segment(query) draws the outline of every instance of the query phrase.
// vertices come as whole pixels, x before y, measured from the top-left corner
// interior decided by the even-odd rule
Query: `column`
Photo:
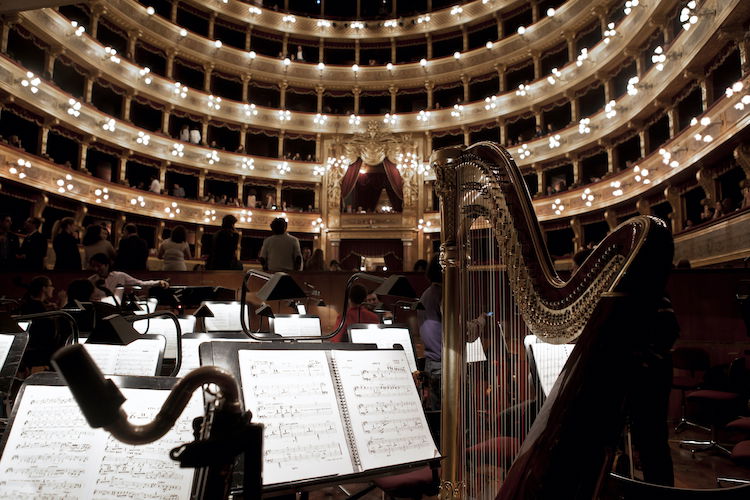
[[[141,35],[141,32],[138,30],[129,30],[127,34],[128,34],[128,42],[125,57],[131,60],[131,61],[135,59],[136,44],[138,39]]]
[[[322,184],[320,183],[316,183],[316,186],[314,190],[314,199],[313,210],[317,210],[316,211],[320,209],[320,192],[322,188]]]
[[[320,40],[319,47],[319,62],[325,62],[324,59],[324,51],[325,41],[322,37]]]
[[[283,158],[284,152],[284,143],[285,131],[282,129],[279,133],[278,141],[277,146],[277,158],[280,158],[279,159]],[[279,200],[279,198],[277,198],[277,203]]]
[[[174,65],[175,57],[177,53],[175,50],[171,49],[167,51],[165,74],[165,78],[173,80],[174,70]]]
[[[124,154],[119,157],[118,162],[118,179],[122,184],[129,185],[129,182],[127,182],[127,162],[129,158],[130,154]]]
[[[434,88],[434,82],[430,81],[426,81],[424,85],[426,90],[427,96],[427,109],[433,109],[434,103],[434,96],[433,92]]]
[[[165,226],[165,224],[164,220],[160,220],[157,225],[156,228],[154,238],[155,244],[155,248],[159,249],[159,247],[163,241],[163,234]]]
[[[54,68],[57,57],[63,53],[65,49],[59,48],[49,48],[45,53],[45,78],[52,80],[54,73]]]
[[[466,26],[467,25],[461,25],[462,41],[462,51],[465,52],[469,50],[469,39],[468,32]]]
[[[578,252],[584,248],[585,244],[584,234],[582,225],[579,217],[575,216],[570,219],[570,226],[572,230],[574,235],[573,239],[574,249],[574,254]]]
[[[93,90],[94,78],[88,75],[85,79],[83,98],[84,102],[90,104],[91,102]]]
[[[354,99],[354,113],[355,115],[359,114],[360,106],[361,87],[356,86],[351,90],[353,91]]]
[[[202,243],[204,232],[204,228],[202,225],[198,225],[195,231],[194,252],[194,258],[199,259],[202,255]]]
[[[173,24],[176,24],[177,20],[177,14],[178,10],[179,0],[173,0],[171,7],[170,15],[170,19]]]
[[[533,61],[534,69],[534,77],[536,81],[542,77],[541,58],[541,53],[536,50],[530,52]]]
[[[581,120],[580,111],[580,104],[575,92],[571,90],[564,91],[564,96],[569,100],[570,106],[571,116],[571,120],[573,123],[577,123]]]
[[[161,186],[165,193],[168,191],[166,185],[166,179],[167,163],[163,161],[160,165],[159,170],[159,181]]]
[[[207,170],[201,169],[198,180],[198,190],[197,197],[200,202],[205,195],[205,185]],[[196,251],[196,256],[199,255]]]
[[[203,66],[204,70],[204,91],[210,94],[211,90],[212,72],[214,68],[214,63],[208,63]]]
[[[243,123],[240,130],[239,145],[240,149],[244,152],[247,153],[246,144],[246,137],[248,129],[247,125]]]
[[[398,88],[393,85],[389,85],[389,91],[391,99],[390,111],[391,115],[396,113],[397,105],[397,96]]]
[[[403,269],[404,271],[412,269],[415,261],[413,254],[413,250],[414,248],[412,239],[402,239],[403,251]]]
[[[618,225],[616,211],[612,208],[607,208],[604,213],[604,218],[608,225],[609,231],[613,231]]]
[[[130,117],[131,105],[133,97],[134,97],[134,93],[133,89],[128,89],[122,98],[123,102],[122,107],[122,119],[125,121],[130,121]]]
[[[714,202],[719,201],[718,197],[716,181],[715,175],[710,170],[699,164],[699,168],[695,175],[697,181],[704,191],[709,201]]]
[[[280,178],[277,182],[276,187],[276,207],[280,209],[282,205],[282,188],[283,182]]]
[[[315,155],[315,161],[322,161],[321,155],[322,143],[322,136],[321,132],[316,134]]]
[[[391,50],[391,61],[394,65],[395,64],[397,60],[397,55],[396,42],[394,38],[390,38]]]
[[[494,16],[497,28],[497,40],[502,40],[504,37],[504,31],[503,27],[502,18],[499,12],[495,10]]]
[[[464,145],[468,146],[469,145],[471,144],[470,134],[468,129],[465,125],[461,127],[464,138]]]
[[[738,41],[738,46],[740,58],[742,75],[745,76],[750,72],[750,40],[743,39]]]
[[[672,232],[675,233],[679,232],[683,229],[684,213],[683,201],[678,189],[673,186],[667,186],[664,190],[664,195],[672,209],[671,219],[672,227]]]
[[[433,55],[432,37],[430,33],[425,34],[426,46],[426,59],[428,60],[432,59]]]
[[[537,165],[536,167],[537,181],[538,186],[537,187],[537,195],[546,195],[546,173],[541,166]]]
[[[501,145],[505,146],[508,144],[507,135],[507,126],[504,119],[496,118],[496,122],[498,129],[498,140]]]
[[[712,79],[712,75],[710,74],[703,79],[699,81],[699,83],[701,90],[702,108],[704,111],[708,109],[714,101]]]
[[[535,125],[543,130],[545,129],[544,124],[544,119],[543,114],[538,106],[532,106],[532,112],[534,113],[535,121]]]
[[[578,54],[576,47],[576,38],[575,33],[567,32],[567,31],[563,33],[566,42],[568,57],[568,62],[573,62],[577,60]]]
[[[11,14],[2,20],[2,23],[0,35],[0,52],[7,53],[7,48],[9,35],[11,30],[14,25],[20,22],[20,17],[16,12],[15,14]]]
[[[91,16],[90,21],[90,25],[88,29],[88,32],[92,38],[97,39],[98,25],[99,19],[101,15],[105,9],[103,5],[99,4],[95,4],[93,7]]]
[[[425,137],[425,150],[428,151],[432,151],[432,140],[431,135],[429,131],[425,131],[424,133]]]
[[[539,21],[540,15],[540,10],[539,5],[537,1],[531,1],[532,19],[532,23],[535,23]]]
[[[614,93],[614,84],[610,76],[606,74],[598,71],[595,75],[596,79],[603,82],[604,91],[605,97],[605,103],[607,103],[613,99]]]
[[[169,137],[170,134],[170,119],[171,113],[173,109],[173,105],[166,105],[166,107],[162,113],[162,119],[161,132]]]
[[[244,74],[241,76],[242,80],[242,93],[241,98],[242,102],[247,103],[248,101],[248,95],[249,83],[252,77],[251,74]]]
[[[74,219],[75,225],[79,227],[83,227],[83,222],[86,216],[88,211],[88,207],[84,203],[80,203],[76,209],[74,215]]]
[[[670,138],[674,138],[679,131],[679,111],[677,106],[672,106],[667,109],[667,113],[669,124],[669,130]]]
[[[746,180],[750,181],[750,146],[746,144],[741,144],[733,150],[733,156],[742,169],[745,175]]]
[[[360,53],[360,41],[359,39],[355,39],[355,63],[359,65],[363,64],[362,63]]]
[[[287,80],[283,80],[278,84],[280,92],[280,101],[279,108],[283,110],[286,106],[286,91],[288,87],[288,82]]]
[[[215,39],[214,38],[216,17],[217,17],[216,11],[211,10],[210,13],[208,21],[207,38],[211,40]]]
[[[468,103],[470,99],[470,86],[469,88],[470,77],[465,74],[461,74],[460,77],[462,83],[463,89],[463,103]]]
[[[606,146],[607,158],[607,170],[608,174],[612,174],[618,170],[619,161],[617,148],[611,145]]]
[[[44,124],[39,130],[38,138],[38,142],[40,146],[40,155],[44,156],[47,152],[47,145],[50,128],[51,120],[45,120]]]
[[[113,241],[112,243],[115,248],[117,248],[121,239],[124,227],[127,222],[125,214],[121,213],[115,219],[112,228],[112,237]]]
[[[90,142],[88,139],[84,139],[79,145],[78,160],[78,170],[85,172],[88,171],[86,167],[87,152]]]
[[[498,74],[498,94],[500,94],[507,91],[507,66],[503,64],[495,65],[494,68]]]
[[[209,119],[205,118],[202,120],[201,127],[201,141],[200,145],[206,146],[208,143],[207,137],[208,133],[208,120]]]
[[[318,84],[315,88],[316,92],[316,113],[323,113],[323,97],[325,89],[323,85]]]
[[[641,158],[645,158],[650,150],[650,142],[649,135],[647,129],[641,129],[638,133],[640,141],[640,148]]]
[[[637,212],[641,215],[651,215],[651,206],[646,198],[641,197],[637,200],[636,205]]]
[[[241,176],[237,185],[237,200],[239,200],[241,205],[244,205],[244,192],[245,176]]]
[[[576,156],[571,158],[571,162],[573,167],[573,185],[582,185],[583,181],[584,174],[583,173],[582,162],[580,158]]]
[[[253,27],[252,25],[248,25],[246,26],[245,37],[245,45],[244,43],[245,51],[249,52],[251,49],[251,43]]]
[[[289,35],[288,33],[284,33],[282,40],[282,59],[288,57],[289,55],[288,45]]]

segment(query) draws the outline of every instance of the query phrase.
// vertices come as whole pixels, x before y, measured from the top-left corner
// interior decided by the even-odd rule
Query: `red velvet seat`
[[[745,432],[750,433],[750,417],[742,417],[728,423],[726,427],[729,430]]]
[[[746,440],[740,442],[734,446],[731,453],[731,457],[734,461],[748,465],[750,465],[750,440]]]
[[[698,388],[704,374],[710,365],[710,361],[708,353],[704,350],[700,348],[688,347],[675,348],[672,354],[672,358],[674,374],[672,383],[672,387],[680,391],[681,414],[680,419],[674,430],[679,433],[685,427],[693,427],[700,428],[707,431],[711,429],[699,425],[687,419],[687,413],[686,392]]]

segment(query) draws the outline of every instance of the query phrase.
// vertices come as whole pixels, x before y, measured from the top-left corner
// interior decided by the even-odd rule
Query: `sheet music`
[[[354,470],[337,401],[336,394],[325,351],[265,350],[239,350],[239,361],[245,407],[253,412],[253,421],[264,424],[264,484],[272,484],[330,475],[354,473]]]
[[[103,430],[90,428],[66,386],[44,386],[28,385],[25,390],[0,463],[0,499],[22,500],[63,498],[67,499],[136,500],[189,500],[194,469],[183,469],[168,457],[169,450],[182,443],[192,441],[192,419],[203,413],[200,393],[195,394],[172,430],[156,442],[141,446],[124,445]],[[150,421],[157,412],[169,392],[165,390],[121,389],[127,400],[124,407],[135,424]]]
[[[466,343],[466,363],[486,361],[487,359],[480,337],[476,337],[475,341]]]
[[[429,430],[419,397],[404,352],[396,350],[365,351],[333,350],[331,355],[335,362],[347,406],[353,435],[363,470],[433,458],[439,455]]]
[[[322,336],[320,317],[310,317],[304,318],[294,315],[290,316],[278,316],[273,319],[273,332],[285,337],[296,336]]]
[[[533,355],[541,388],[545,395],[549,395],[555,383],[575,345],[567,344],[557,345],[545,343],[532,343],[530,345]]]
[[[204,302],[213,313],[215,317],[208,317],[204,318],[206,329],[208,331],[242,331],[240,320],[240,301],[227,302],[229,303],[211,302]],[[248,322],[247,311],[245,311],[245,320],[247,326]]]
[[[132,323],[139,333],[159,334],[164,336],[166,340],[166,344],[164,357],[172,359],[176,358],[176,343],[175,326],[174,321],[170,318],[154,318],[149,320],[143,320]],[[196,318],[192,316],[187,316],[183,318],[178,318],[182,334],[193,332]],[[148,331],[145,330],[148,325]]]
[[[412,372],[417,371],[417,367],[411,340],[411,336],[408,328],[359,328],[355,329],[353,327],[350,331],[351,339],[353,343],[375,343],[379,349],[392,349],[394,345],[398,344],[403,347],[409,364],[409,368]]]
[[[182,377],[194,369],[201,366],[199,352],[199,348],[202,343],[218,341],[241,342],[260,342],[251,338],[242,339],[232,338],[223,338],[208,337],[204,338],[198,338],[182,339],[182,362],[177,377]]]
[[[164,337],[155,339],[139,339],[127,345],[93,344],[87,343],[83,345],[105,375],[121,375],[154,376],[158,365],[160,351],[164,344]]]
[[[15,338],[15,335],[4,334],[0,334],[0,369],[5,363],[8,355]]]

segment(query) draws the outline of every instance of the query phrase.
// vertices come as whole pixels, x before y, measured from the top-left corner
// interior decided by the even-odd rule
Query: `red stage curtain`
[[[348,196],[352,191],[356,184],[362,163],[362,159],[358,158],[354,163],[350,164],[341,182],[341,196],[342,200]]]
[[[386,157],[383,162],[383,166],[386,173],[386,175],[391,186],[398,197],[403,200],[403,179],[400,173],[397,168],[396,164],[391,161]]]

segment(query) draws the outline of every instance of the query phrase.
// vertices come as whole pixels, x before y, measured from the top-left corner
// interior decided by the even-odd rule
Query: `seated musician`
[[[42,318],[33,320],[28,330],[29,340],[21,364],[21,373],[25,375],[49,368],[51,355],[63,345],[67,336],[70,332],[67,324],[58,320],[58,318]],[[37,276],[30,281],[18,312],[22,314],[35,314],[59,309],[66,301],[66,295],[63,290],[55,296],[55,289],[51,280],[45,276]]]
[[[378,315],[371,311],[364,305],[367,295],[367,291],[362,285],[354,284],[350,291],[347,310],[343,327],[339,333],[330,339],[333,342],[342,342],[346,341],[346,335],[347,329],[350,325],[362,323],[369,324],[379,324],[380,322]],[[336,321],[337,325],[340,321],[342,316],[339,315]]]
[[[390,312],[382,309],[383,305],[380,301],[377,296],[373,290],[368,293],[365,300],[364,305],[366,307],[371,311],[374,312],[380,316],[385,319],[392,319],[394,315]]]
[[[123,272],[110,270],[111,264],[109,256],[103,253],[99,253],[92,256],[89,261],[90,268],[94,270],[95,274],[89,277],[89,281],[96,287],[90,299],[100,301],[109,294],[116,297],[118,302],[122,299],[123,289],[117,289],[117,285],[132,286],[151,287],[158,286],[164,288],[169,286],[168,282],[164,280],[141,280],[133,277]]]

